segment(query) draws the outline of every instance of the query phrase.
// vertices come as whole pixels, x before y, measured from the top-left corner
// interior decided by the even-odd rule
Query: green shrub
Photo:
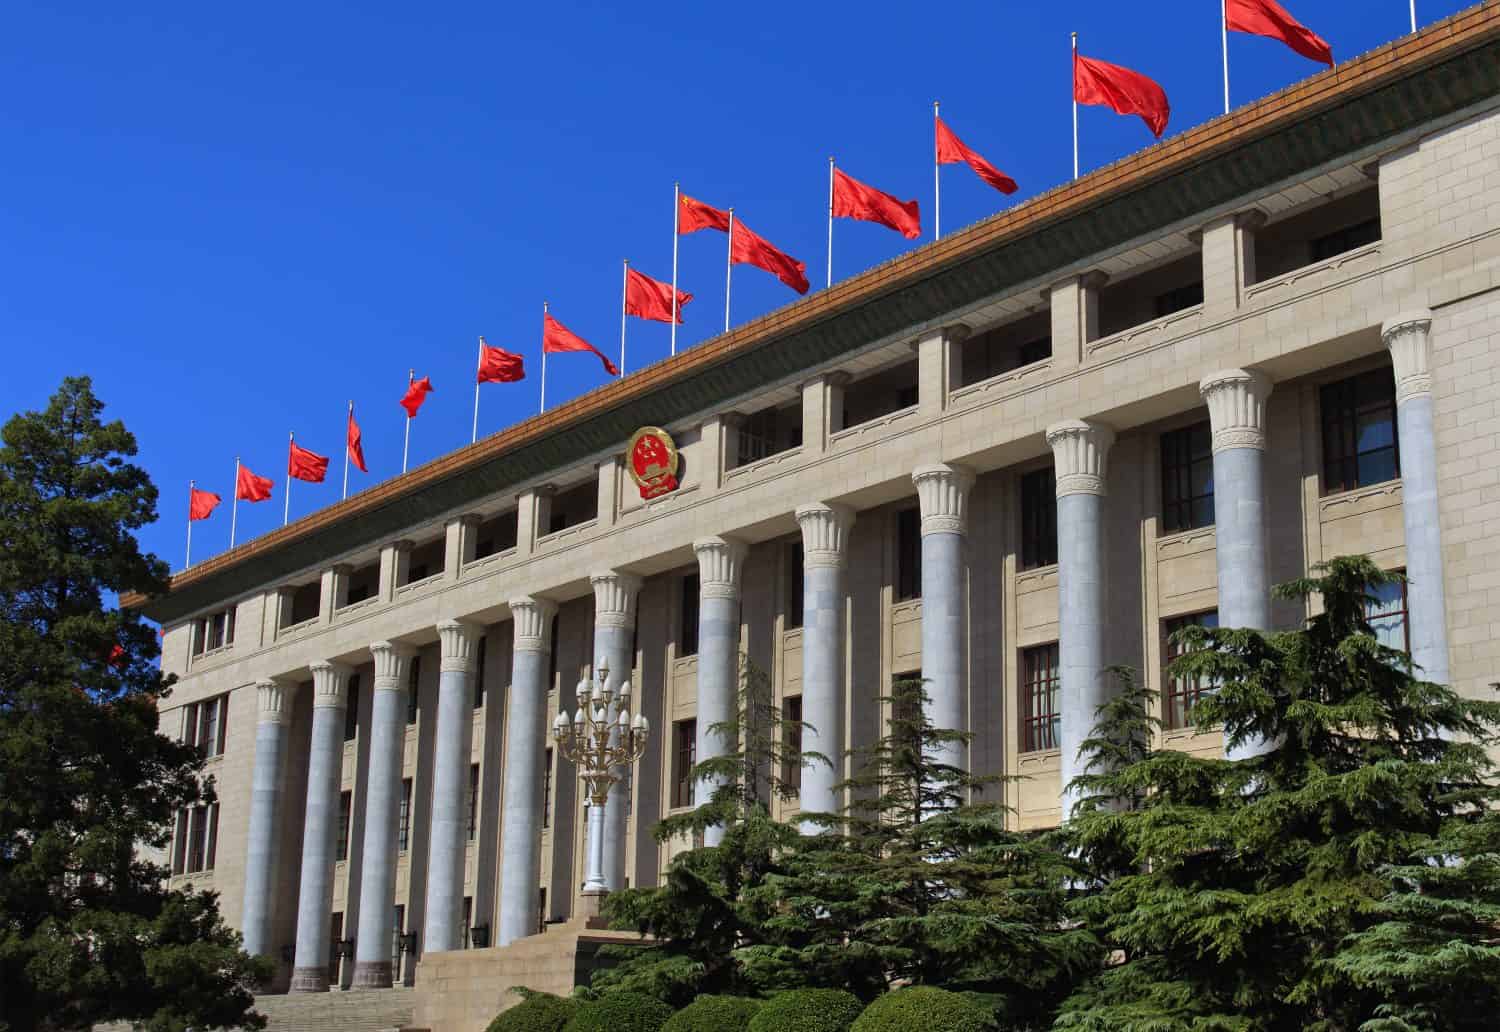
[[[625,991],[609,993],[596,999],[581,1003],[572,1019],[566,1026],[564,1032],[660,1032],[672,1013],[671,1008],[655,998],[638,993]]]
[[[529,993],[521,1003],[501,1013],[488,1025],[487,1032],[561,1032],[574,1015],[578,1008],[578,1001],[544,993]]]
[[[700,995],[691,1004],[674,1014],[664,1027],[662,1032],[747,1032],[752,1018],[762,1008],[762,1001],[744,997]]]
[[[934,987],[919,986],[896,990],[880,997],[870,1004],[853,1024],[851,1032],[988,1032],[995,1027],[990,1012],[979,1003],[963,995]]]
[[[863,1004],[852,994],[842,990],[826,989],[796,989],[779,993],[766,1002],[750,1022],[748,1032],[849,1032],[851,1026],[863,1009]]]

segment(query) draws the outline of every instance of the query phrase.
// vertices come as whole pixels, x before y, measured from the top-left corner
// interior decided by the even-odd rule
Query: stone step
[[[411,1024],[415,1001],[415,991],[407,986],[390,989],[268,995],[257,997],[255,1008],[268,1018],[266,1032],[388,1032]]]

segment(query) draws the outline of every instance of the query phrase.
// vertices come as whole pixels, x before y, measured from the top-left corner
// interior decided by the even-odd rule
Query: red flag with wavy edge
[[[656,280],[631,268],[627,268],[625,299],[625,313],[642,319],[671,323],[673,311],[671,284]],[[682,324],[682,308],[694,298],[692,294],[678,289],[676,299],[677,323]]]
[[[427,395],[434,391],[429,377],[425,376],[420,379],[412,381],[399,403],[406,411],[409,418],[415,418]]]
[[[1018,188],[1016,182],[962,142],[943,121],[940,117],[936,117],[936,159],[939,164],[966,163],[978,177],[1004,194],[1013,194]]]
[[[613,376],[619,376],[620,372],[617,366],[602,352],[569,330],[549,314],[544,314],[543,350],[547,353],[576,352],[589,352],[599,357],[606,371]]]
[[[1171,107],[1163,88],[1153,80],[1128,68],[1074,54],[1074,96],[1078,103],[1107,106],[1117,113],[1139,115],[1156,137],[1160,138],[1167,125]]]
[[[844,217],[881,224],[898,232],[908,239],[915,239],[920,236],[919,206],[916,200],[901,202],[895,197],[852,178],[835,167],[832,201],[832,213],[834,217]]]
[[[1334,62],[1330,44],[1301,24],[1274,0],[1225,0],[1226,25],[1228,30],[1280,40],[1297,53],[1310,59],[1333,66]]]
[[[215,493],[194,488],[190,488],[190,508],[189,517],[190,521],[206,520],[221,502],[220,496]]]
[[[293,478],[309,482],[319,483],[324,481],[329,461],[327,457],[320,455],[289,441],[288,475]]]
[[[476,383],[497,382],[515,382],[525,379],[523,357],[504,349],[487,345],[482,336],[480,339],[481,353]]]
[[[251,502],[259,502],[268,500],[272,497],[273,484],[270,479],[258,476],[242,464],[239,468],[236,489],[236,499]]]
[[[354,417],[352,405],[348,414],[346,441],[346,449],[349,460],[362,472],[368,472],[362,449],[362,436],[360,428]]]
[[[679,194],[678,207],[678,235],[685,235],[703,229],[715,229],[727,232],[729,228],[729,213],[696,200],[684,194]]]
[[[731,262],[738,264],[751,264],[772,274],[785,284],[801,294],[805,294],[810,286],[805,274],[806,264],[779,250],[749,229],[742,221],[735,220],[731,234]]]

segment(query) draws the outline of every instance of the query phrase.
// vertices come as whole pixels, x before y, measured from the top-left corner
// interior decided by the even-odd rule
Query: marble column
[[[269,680],[256,683],[258,712],[250,810],[248,822],[245,879],[241,928],[246,952],[252,955],[270,956],[273,952],[271,937],[275,905],[274,877],[280,853],[285,757],[293,687],[278,681]]]
[[[635,606],[642,579],[632,575],[610,570],[590,576],[595,598],[594,659],[607,662],[611,687],[629,683],[634,663]],[[614,891],[624,886],[627,852],[626,831],[629,785],[623,778],[611,788],[604,812],[603,843],[603,880],[607,891]]]
[[[328,992],[333,876],[343,756],[343,738],[350,668],[341,664],[323,661],[312,664],[313,684],[313,710],[303,837],[294,968],[290,989],[294,992]]]
[[[834,788],[843,778],[845,744],[844,739],[846,603],[846,573],[849,537],[855,517],[854,509],[838,504],[813,504],[798,507],[795,514],[803,535],[804,577],[803,673],[802,688],[804,730],[802,743],[804,751],[821,753],[830,763],[814,763],[802,770],[799,806],[804,813],[841,813],[841,794]],[[818,826],[804,821],[804,831],[813,833]]]
[[[1430,357],[1431,311],[1405,312],[1383,322],[1382,338],[1391,355],[1396,386],[1397,414],[1405,534],[1409,632],[1412,658],[1422,678],[1440,684],[1450,684],[1440,510],[1438,500],[1438,470]]]
[[[1056,483],[1059,598],[1060,752],[1062,818],[1068,820],[1077,797],[1068,786],[1083,769],[1077,750],[1094,725],[1097,709],[1109,696],[1105,670],[1106,563],[1104,537],[1107,454],[1114,440],[1113,430],[1102,424],[1070,419],[1049,426],[1045,436],[1054,453]]]
[[[473,692],[480,627],[451,619],[438,624],[441,656],[435,732],[433,743],[433,782],[424,925],[421,947],[423,953],[457,950],[462,947],[464,882],[467,841],[469,775],[472,756]]]
[[[698,762],[736,752],[739,744],[712,730],[715,725],[734,721],[738,709],[741,575],[748,546],[737,540],[714,536],[694,542],[700,573],[698,673],[697,678],[696,754]],[[704,781],[694,787],[696,802],[705,802],[716,786]],[[718,845],[723,839],[722,825],[705,830],[705,845]]]
[[[397,832],[402,782],[409,668],[415,649],[405,644],[382,641],[370,645],[374,661],[374,672],[362,858],[363,864],[352,989],[389,988],[393,983],[392,944],[395,897],[395,869],[398,849]]]
[[[509,601],[513,624],[512,672],[507,710],[501,855],[500,911],[496,944],[502,946],[535,933],[540,871],[543,765],[546,732],[545,715],[550,659],[550,634],[556,603],[531,596]]]
[[[975,478],[972,471],[943,463],[918,467],[911,476],[919,497],[921,520],[922,673],[928,698],[927,717],[935,728],[962,731],[968,730],[968,675],[966,643],[966,605],[967,571],[966,555],[967,499]],[[959,742],[945,744],[933,752],[935,761],[957,767],[966,767],[967,749]]]

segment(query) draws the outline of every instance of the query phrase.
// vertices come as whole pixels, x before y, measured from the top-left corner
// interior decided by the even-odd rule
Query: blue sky
[[[404,414],[396,405],[412,365],[438,388],[411,429],[414,466],[469,442],[476,335],[527,356],[528,381],[483,388],[481,436],[536,412],[542,300],[571,328],[613,355],[618,351],[621,258],[662,280],[670,276],[672,181],[711,205],[732,206],[759,233],[806,262],[816,290],[823,284],[828,154],[853,176],[921,204],[925,230],[932,215],[932,100],[962,139],[1020,182],[1021,193],[1005,199],[958,165],[943,170],[943,229],[956,229],[1066,181],[1071,171],[1069,30],[1080,31],[1082,51],[1156,77],[1173,102],[1169,137],[1221,112],[1219,14],[1216,0],[912,3],[598,4],[539,4],[10,4],[0,40],[0,336],[6,361],[0,416],[42,406],[63,375],[89,373],[108,410],[138,435],[142,461],[162,491],[159,522],[144,532],[144,545],[181,567],[189,478],[225,497],[222,509],[195,529],[195,561],[226,548],[234,456],[277,482],[274,502],[239,508],[239,541],[280,526],[287,435],[334,458],[328,484],[293,486],[293,519],[337,500],[346,402],[355,401],[371,473],[351,472],[351,493],[398,474]],[[1343,61],[1408,32],[1408,0],[1285,0]],[[678,343],[691,346],[722,326],[724,236],[706,231],[682,240],[681,287],[696,294]],[[1271,40],[1230,36],[1233,101],[1239,106],[1320,70]],[[1141,120],[1083,107],[1079,117],[1085,173],[1152,143]],[[841,220],[834,230],[836,280],[915,247],[883,227]],[[796,298],[769,275],[743,265],[735,270],[733,317],[737,324]],[[605,375],[589,355],[549,360],[549,405],[602,384]],[[632,369],[667,355],[668,327],[631,320],[628,362]],[[1468,5],[1418,0],[1424,26]]]

